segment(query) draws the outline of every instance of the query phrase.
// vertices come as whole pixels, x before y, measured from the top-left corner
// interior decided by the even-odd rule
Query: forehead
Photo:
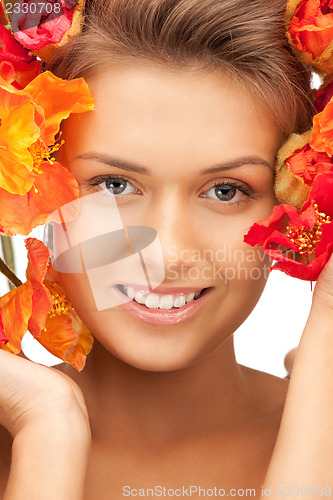
[[[128,159],[134,159],[146,163],[165,161],[166,154],[170,162],[176,161],[185,156],[195,162],[214,162],[218,154],[221,161],[221,151],[226,161],[231,156],[245,154],[261,154],[267,157],[275,154],[281,135],[278,126],[265,112],[260,102],[254,99],[246,87],[242,88],[220,71],[198,72],[151,65],[146,64],[111,66],[104,72],[87,79],[88,84],[95,101],[95,111],[72,116],[65,122],[64,131],[66,142],[67,155],[71,156],[92,150],[122,156],[126,153]]]

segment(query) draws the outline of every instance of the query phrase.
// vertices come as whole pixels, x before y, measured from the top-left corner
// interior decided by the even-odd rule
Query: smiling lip
[[[165,326],[177,324],[191,317],[207,300],[214,287],[208,287],[199,298],[190,302],[179,308],[173,308],[169,310],[157,309],[152,309],[148,308],[144,305],[142,305],[133,300],[129,300],[121,305],[126,309],[134,316],[145,323],[157,326]],[[173,291],[173,293],[190,293],[201,288],[190,288],[186,287],[180,288],[167,288],[161,287],[153,290],[154,294],[158,289],[160,294],[163,289],[163,293],[169,293],[166,291]],[[116,294],[120,294],[123,299],[124,295],[117,287],[112,288]],[[149,292],[145,286],[144,288]]]

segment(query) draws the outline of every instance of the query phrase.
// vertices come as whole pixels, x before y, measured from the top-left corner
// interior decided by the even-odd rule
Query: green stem
[[[4,275],[12,282],[15,287],[18,287],[23,284],[22,283],[13,272],[1,258],[0,259],[0,272]]]
[[[15,265],[14,254],[13,245],[11,237],[1,235],[1,241],[3,250],[4,260],[11,270],[15,273],[16,273],[15,269]]]

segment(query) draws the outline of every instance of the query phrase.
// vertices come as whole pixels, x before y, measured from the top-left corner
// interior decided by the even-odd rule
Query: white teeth
[[[134,299],[136,294],[133,288],[129,286],[130,287],[125,287],[127,296],[131,299]]]
[[[185,296],[183,295],[179,296],[177,296],[174,302],[174,307],[178,307],[177,308],[184,306],[182,305],[185,305]]]
[[[193,300],[195,293],[193,292],[189,294],[186,296],[186,303],[191,301],[192,300]]]
[[[145,297],[141,292],[137,292],[135,295],[135,301],[139,303],[140,304],[145,304]]]
[[[158,308],[159,306],[159,298],[157,294],[153,293],[149,293],[145,298],[145,305],[149,308]]]
[[[159,306],[160,309],[170,309],[173,307],[174,303],[174,299],[172,295],[164,295],[160,297]]]
[[[187,303],[192,301],[200,296],[202,289],[195,292],[192,292],[186,295],[182,294],[173,295],[169,294],[168,295],[152,293],[144,293],[137,291],[137,293],[133,287],[123,285],[123,291],[131,300],[135,300],[137,303],[142,304],[151,309],[156,309],[158,308],[168,310],[166,309],[178,308],[183,307]]]

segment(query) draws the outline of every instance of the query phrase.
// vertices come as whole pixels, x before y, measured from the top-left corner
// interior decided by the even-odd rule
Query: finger
[[[333,308],[333,255],[332,255],[321,272],[315,287],[313,298],[313,302],[321,304],[327,306],[331,311]]]

